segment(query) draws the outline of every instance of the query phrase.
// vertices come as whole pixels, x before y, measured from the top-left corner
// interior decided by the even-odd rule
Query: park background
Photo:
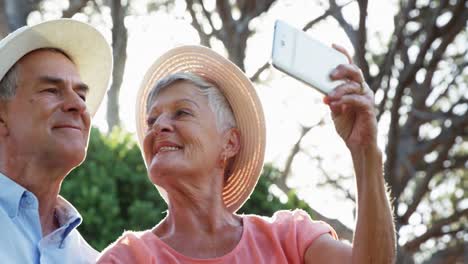
[[[338,43],[350,50],[357,65],[361,68],[370,87],[375,92],[379,126],[379,144],[385,155],[385,176],[392,203],[398,238],[398,263],[468,263],[468,164],[467,160],[468,144],[468,69],[468,4],[466,0],[327,0],[185,0],[0,0],[0,37],[22,26],[60,17],[69,17],[90,23],[98,28],[112,44],[115,65],[110,89],[95,118],[86,161],[69,175],[63,183],[61,194],[73,203],[85,219],[79,229],[92,246],[100,250],[116,239],[124,230],[143,230],[154,226],[165,214],[166,206],[148,179],[136,141],[134,114],[136,94],[145,71],[158,56],[170,48],[183,44],[200,44],[211,47],[228,58],[245,71],[254,83],[263,104],[267,122],[267,147],[266,162],[260,181],[250,199],[239,212],[271,215],[275,210],[298,208],[308,211],[312,218],[325,221],[332,225],[343,240],[352,241],[355,216],[355,189],[350,155],[334,131],[329,113],[319,93],[272,68],[269,64],[274,20],[281,19],[328,44]]]

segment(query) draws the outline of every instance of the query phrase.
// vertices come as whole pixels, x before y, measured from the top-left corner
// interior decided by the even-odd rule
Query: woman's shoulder
[[[247,229],[250,244],[257,245],[261,245],[256,248],[261,248],[266,243],[270,243],[269,251],[280,252],[292,263],[300,263],[304,258],[305,253],[307,249],[317,238],[324,234],[330,234],[336,238],[336,234],[330,226],[324,222],[312,220],[308,213],[302,210],[297,209],[292,211],[286,210],[277,211],[270,217],[265,217],[253,215],[244,215],[244,225]]]
[[[145,231],[126,231],[114,242],[104,249],[99,258],[97,263],[129,263],[136,259],[144,258],[147,253],[152,251],[150,248],[152,244],[151,241],[157,239],[150,229]]]
[[[144,243],[144,241],[148,239],[151,234],[152,236],[152,231],[150,230],[146,230],[144,231],[124,231],[124,233],[112,244],[110,246],[114,245],[123,244],[127,245],[132,246],[135,244]]]
[[[293,210],[280,210],[275,212],[271,217],[255,215],[244,215],[243,217],[249,221],[252,222],[269,225],[286,225],[295,224],[303,222],[320,223],[324,222],[316,221],[312,220],[308,213],[301,209],[295,209]]]
[[[325,233],[329,233],[336,238],[336,234],[332,227],[325,222],[313,220],[308,213],[300,209],[296,209],[294,210],[281,210],[276,212],[270,217],[254,215],[244,215],[244,221],[248,222],[256,228],[260,228],[264,231],[274,232],[278,235],[283,235],[287,236],[294,235],[298,235],[306,233],[310,236],[315,237]]]

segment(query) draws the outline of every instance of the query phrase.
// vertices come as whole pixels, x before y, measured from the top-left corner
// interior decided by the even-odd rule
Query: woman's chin
[[[176,162],[163,162],[160,160],[156,160],[154,158],[148,169],[149,174],[151,179],[153,183],[158,184],[161,178],[172,175],[176,175],[180,173],[182,168],[183,167],[179,164],[174,163]]]

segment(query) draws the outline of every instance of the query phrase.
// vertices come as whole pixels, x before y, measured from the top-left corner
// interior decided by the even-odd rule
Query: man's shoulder
[[[81,249],[81,250],[85,255],[96,256],[100,253],[96,250],[88,243],[77,229],[76,229],[72,231],[72,232],[75,237],[77,243],[76,246]]]
[[[70,257],[69,261],[72,261],[66,263],[95,263],[96,260],[99,254],[99,252],[92,247],[84,238],[77,229],[73,229],[68,236],[64,246],[63,251],[67,251],[70,253],[65,255]]]

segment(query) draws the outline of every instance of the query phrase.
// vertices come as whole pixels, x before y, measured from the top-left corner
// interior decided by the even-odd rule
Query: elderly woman
[[[197,46],[183,46],[169,51],[157,60],[147,73],[138,97],[137,108],[137,125],[139,140],[150,178],[168,204],[168,215],[151,230],[140,232],[126,232],[103,252],[98,263],[332,263],[393,263],[395,242],[391,212],[386,194],[382,172],[382,156],[376,142],[376,120],[373,107],[373,93],[366,85],[359,69],[354,64],[340,65],[331,75],[332,79],[347,79],[325,98],[324,102],[330,106],[336,129],[345,142],[351,152],[355,168],[358,197],[358,217],[352,246],[338,241],[335,233],[330,226],[322,222],[312,221],[304,211],[279,211],[270,218],[253,215],[239,215],[235,213],[248,198],[257,182],[262,167],[265,148],[265,126],[262,108],[251,81],[236,66],[208,48]]]

